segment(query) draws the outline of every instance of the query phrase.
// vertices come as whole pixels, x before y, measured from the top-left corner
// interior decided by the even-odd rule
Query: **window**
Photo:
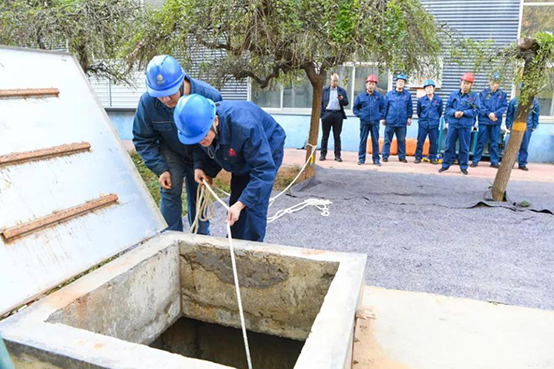
[[[310,82],[307,80],[299,85],[292,86],[290,85],[283,89],[283,108],[312,108],[313,90]]]
[[[554,92],[551,86],[550,88],[547,87],[540,92],[537,98],[539,102],[540,112],[541,116],[554,116]]]
[[[366,86],[365,81],[368,75],[373,74],[377,75],[379,81],[377,85],[377,91],[385,95],[388,91],[388,73],[379,72],[378,68],[374,67],[355,67],[355,73],[354,96],[354,100],[357,95],[366,90]]]
[[[267,108],[281,108],[281,89],[280,85],[275,84],[262,90],[255,82],[251,84],[252,87],[251,100],[259,106]]]
[[[548,0],[524,0],[523,6],[522,17],[520,24],[520,36],[531,36],[540,31],[554,32],[554,1]],[[537,97],[539,101],[541,116],[554,116],[554,91],[552,87],[546,86]]]
[[[251,100],[258,105],[264,108],[280,109],[283,113],[298,112],[309,114],[312,105],[313,93],[313,89],[306,76],[306,81],[299,84],[292,85],[288,85],[283,88],[277,84],[269,88],[262,90],[258,87],[256,83],[251,83]],[[335,73],[339,74],[339,86],[343,87],[346,91],[350,102],[346,109],[349,114],[357,95],[365,90],[365,80],[368,75],[373,73],[377,75],[379,79],[377,87],[379,92],[386,93],[389,88],[389,77],[388,72],[380,72],[376,67],[361,65],[346,65],[329,71],[328,76],[330,79],[331,73]]]
[[[521,26],[521,36],[531,36],[540,31],[545,31],[554,32],[554,1],[525,0],[523,7],[523,12]]]

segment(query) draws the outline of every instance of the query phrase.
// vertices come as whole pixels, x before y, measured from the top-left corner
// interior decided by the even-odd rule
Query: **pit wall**
[[[183,241],[162,250],[92,291],[79,297],[70,304],[52,314],[46,322],[63,324],[139,344],[149,344],[180,317],[184,316],[202,321],[238,328],[240,324],[230,256],[228,246],[214,239],[214,243],[199,245]],[[237,252],[237,264],[246,322],[249,330],[299,340],[306,340],[338,267],[336,263],[281,256],[269,253],[242,250]]]
[[[259,251],[237,250],[237,266],[246,325],[252,331],[299,340],[306,340],[338,268],[338,263],[281,256],[275,253]],[[226,240],[215,239],[209,244],[195,244],[184,241],[179,241],[181,289],[183,313],[186,317],[212,323],[239,328],[240,322],[228,244]]]
[[[139,344],[149,344],[181,316],[181,305],[179,295],[180,286],[178,249],[176,244],[165,248],[92,291],[79,297],[75,301],[51,315],[47,322],[63,324]],[[104,267],[110,268],[109,264]]]

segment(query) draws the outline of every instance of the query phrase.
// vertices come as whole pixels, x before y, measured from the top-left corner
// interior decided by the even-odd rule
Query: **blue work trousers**
[[[485,145],[488,140],[489,142],[489,148],[490,160],[491,164],[497,165],[499,161],[498,143],[500,134],[500,125],[480,125],[478,133],[477,143],[473,159],[473,163],[479,163],[482,157],[484,150]]]
[[[367,144],[369,133],[371,133],[372,157],[373,163],[380,163],[379,148],[379,124],[368,124],[360,123],[360,134],[359,157],[359,161],[364,163],[366,159],[366,154]]]
[[[519,167],[526,166],[527,166],[528,162],[528,149],[531,137],[533,132],[532,133],[532,128],[527,128],[522,141],[520,149],[518,153],[518,159],[517,157]],[[506,138],[506,147],[511,136],[511,135]]]
[[[394,135],[396,135],[397,144],[398,152],[398,156],[399,160],[405,159],[406,155],[406,140],[405,142],[407,126],[393,127],[387,125],[385,129],[385,138],[382,153],[383,158],[388,158],[390,155],[390,146]]]
[[[267,224],[267,216],[269,201],[269,197],[263,200],[253,207],[246,207],[242,210],[238,219],[231,228],[231,233],[232,237],[238,239],[262,242],[265,236]],[[240,197],[243,191],[249,183],[251,178],[250,174],[242,175],[233,174],[231,180],[231,187],[230,206],[236,203]]]
[[[449,125],[446,141],[444,157],[442,167],[448,169],[452,164],[456,157],[456,144],[459,139],[460,144],[458,158],[460,165],[460,169],[466,169],[468,168],[471,126],[467,127],[455,126]]]
[[[171,178],[172,185],[170,189],[166,189],[160,188],[161,198],[160,210],[169,227],[168,230],[183,231],[182,212],[182,198],[183,180],[185,181],[187,204],[187,218],[190,226],[194,222],[196,211],[196,197],[198,185],[194,179],[194,169],[192,163],[188,163],[184,157],[168,149],[161,148],[161,152],[168,166]],[[199,222],[198,234],[209,235],[209,222]]]
[[[532,134],[532,129],[528,128],[525,133],[522,142],[521,147],[518,154],[518,163],[519,167],[527,166],[528,160],[528,149],[530,141]]]
[[[421,160],[423,156],[423,146],[428,135],[429,137],[430,144],[429,149],[429,158],[436,160],[437,158],[438,145],[437,141],[439,132],[438,127],[432,128],[419,126],[418,130],[417,145],[415,155],[415,159]]]

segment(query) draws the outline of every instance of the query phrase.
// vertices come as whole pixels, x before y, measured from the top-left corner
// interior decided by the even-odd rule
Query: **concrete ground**
[[[554,351],[551,346],[554,341],[554,312],[488,303],[466,299],[454,298],[430,294],[365,287],[363,308],[357,323],[354,347],[354,362],[353,369],[487,369],[519,369],[523,368],[546,369],[554,368]]]

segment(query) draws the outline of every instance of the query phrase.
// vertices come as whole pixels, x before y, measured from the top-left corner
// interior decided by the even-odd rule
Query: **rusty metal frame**
[[[59,89],[55,88],[38,88],[36,89],[0,89],[0,98],[16,98],[37,97],[57,97],[60,93]]]
[[[71,208],[55,212],[47,216],[39,218],[24,224],[8,228],[0,232],[6,241],[9,242],[15,239],[42,229],[56,225],[74,218],[80,216],[84,215],[94,210],[115,204],[118,200],[118,196],[114,194],[110,194],[101,197]]]
[[[18,153],[14,153],[0,156],[0,166],[7,165],[19,164],[24,162],[48,159],[52,157],[69,155],[85,151],[90,150],[91,144],[87,142],[83,142],[79,143],[67,144],[50,148],[31,151]]]

